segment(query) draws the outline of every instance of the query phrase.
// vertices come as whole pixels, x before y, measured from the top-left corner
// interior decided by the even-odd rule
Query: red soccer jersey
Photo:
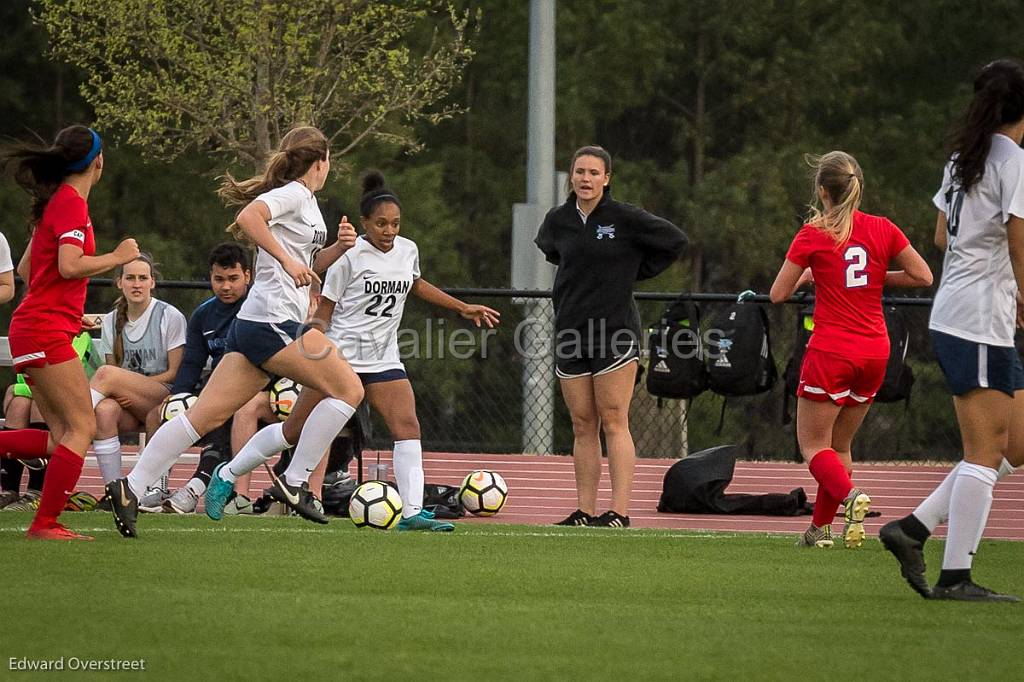
[[[889,354],[889,341],[881,304],[881,297],[889,261],[910,244],[899,228],[885,217],[875,216],[856,211],[854,215],[851,236],[847,243],[840,245],[830,236],[816,227],[804,225],[792,242],[786,258],[802,268],[810,267],[814,278],[816,297],[814,313],[814,330],[808,345],[824,352],[860,358],[887,358]]]
[[[71,185],[62,184],[51,198],[33,232],[31,243],[30,280],[28,292],[14,313],[10,327],[15,333],[38,332],[66,332],[77,335],[81,329],[81,318],[84,309],[88,279],[64,279],[58,270],[58,250],[63,243],[79,246],[87,256],[95,255],[95,240],[86,202]]]

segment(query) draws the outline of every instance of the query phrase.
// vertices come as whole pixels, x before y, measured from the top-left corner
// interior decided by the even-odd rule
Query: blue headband
[[[102,148],[101,138],[93,129],[89,128],[89,131],[92,136],[92,145],[90,150],[86,156],[79,160],[68,164],[65,169],[69,172],[80,172],[85,170],[99,154]]]

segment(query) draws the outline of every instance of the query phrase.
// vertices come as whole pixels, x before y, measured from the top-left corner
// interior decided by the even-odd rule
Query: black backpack
[[[890,353],[887,365],[885,377],[881,386],[875,397],[875,401],[881,403],[891,403],[909,399],[914,381],[913,369],[905,362],[909,343],[909,333],[902,313],[896,306],[886,305],[883,310],[890,341]]]
[[[693,399],[708,387],[708,374],[705,362],[705,352],[701,335],[699,307],[693,302],[679,298],[665,309],[657,325],[649,330],[649,365],[646,377],[646,386],[649,393],[659,398],[678,399]]]
[[[424,488],[423,508],[433,512],[436,518],[445,519],[459,518],[466,515],[460,501],[460,488],[455,486],[425,483]]]
[[[791,400],[795,397],[798,388],[803,359],[809,340],[814,328],[813,321],[814,306],[813,302],[800,308],[797,317],[797,325],[792,354],[783,372],[784,386],[784,394],[782,408],[782,424],[788,424],[791,420],[789,405]]]
[[[355,477],[347,477],[346,472],[338,470],[325,475],[322,487],[322,503],[325,513],[330,515],[347,517],[350,499],[359,485]]]
[[[707,335],[709,386],[714,392],[727,397],[753,395],[771,390],[777,378],[777,370],[771,352],[768,318],[763,306],[758,304],[745,302],[741,299],[731,305],[714,318]]]

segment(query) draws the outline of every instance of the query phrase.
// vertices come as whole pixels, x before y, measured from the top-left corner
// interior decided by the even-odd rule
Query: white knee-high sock
[[[417,439],[398,441],[394,442],[393,459],[394,469],[400,495],[403,502],[403,517],[407,518],[416,515],[422,510],[424,489],[424,474],[422,466],[422,452],[421,441]]]
[[[928,497],[918,505],[913,514],[930,532],[934,532],[935,528],[948,520],[950,503],[954,481],[962,463],[957,465]],[[1001,480],[1016,470],[1004,457],[999,467],[997,474],[997,480]]]
[[[182,453],[198,441],[200,437],[185,414],[181,414],[161,426],[148,442],[139,459],[127,478],[129,486],[135,495],[140,497],[169,469]]]
[[[950,501],[954,484],[964,462],[959,462],[925,500],[921,502],[912,513],[931,533],[939,525],[945,522],[949,516]]]
[[[288,485],[297,486],[308,481],[310,475],[324,455],[328,447],[355,412],[355,408],[340,399],[332,398],[324,398],[312,410],[303,427],[291,462],[283,475]]]
[[[242,447],[234,458],[225,466],[220,469],[219,476],[224,480],[233,483],[241,476],[252,471],[281,451],[291,447],[285,438],[283,432],[283,423],[278,422],[270,425],[260,430]]]
[[[997,479],[997,473],[995,469],[962,461],[954,483],[950,503],[948,530],[943,562],[942,570],[957,570],[970,569],[985,528],[993,497],[993,489]]]
[[[91,396],[92,402],[92,406],[94,410],[99,403],[107,397],[98,391],[94,389],[90,389]]]
[[[122,458],[121,445],[118,436],[105,439],[93,441],[93,448],[104,483],[108,483],[121,477]]]

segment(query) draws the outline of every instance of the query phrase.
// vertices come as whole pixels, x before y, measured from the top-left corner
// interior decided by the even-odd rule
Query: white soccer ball
[[[371,528],[379,530],[388,530],[394,527],[402,517],[403,503],[396,487],[388,483],[380,481],[369,481],[359,486],[352,495],[349,505],[349,515],[354,524],[360,528]]]
[[[466,476],[460,488],[459,499],[464,509],[472,514],[480,516],[493,516],[501,510],[508,496],[508,487],[503,478],[497,472],[479,470],[472,472]]]
[[[286,377],[282,377],[272,386],[269,392],[270,406],[273,413],[282,421],[286,420],[290,414],[301,390],[301,385],[299,385],[293,380]]]
[[[197,396],[191,393],[179,393],[168,396],[163,402],[160,413],[161,422],[164,423],[184,413],[195,404],[197,400]]]

